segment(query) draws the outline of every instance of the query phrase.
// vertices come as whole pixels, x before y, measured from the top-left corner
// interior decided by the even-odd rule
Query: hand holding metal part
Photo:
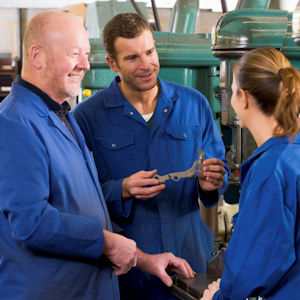
[[[192,167],[185,171],[179,172],[175,172],[160,176],[161,175],[155,175],[152,177],[158,180],[160,184],[164,183],[168,180],[172,180],[176,182],[183,178],[193,178],[198,170],[201,170],[203,166],[203,163],[205,155],[203,150],[201,149],[198,150],[199,155],[198,159],[193,163]]]

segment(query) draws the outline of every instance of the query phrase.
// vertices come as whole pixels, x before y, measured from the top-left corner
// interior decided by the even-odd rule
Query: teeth
[[[69,74],[69,77],[76,79],[78,79],[82,76],[79,74]]]

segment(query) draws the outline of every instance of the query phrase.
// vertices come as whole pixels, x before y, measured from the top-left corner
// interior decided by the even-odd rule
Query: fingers
[[[161,268],[161,272],[158,275],[158,276],[161,280],[166,286],[171,287],[173,284],[173,282],[171,278],[166,272],[164,268]]]
[[[210,290],[208,289],[206,289],[203,294],[202,298],[199,300],[211,300],[213,296]]]
[[[121,235],[117,234],[104,230],[103,229],[104,241],[104,247],[102,253],[107,256],[107,257],[112,263],[114,272],[117,276],[128,272],[132,267],[136,266],[137,262],[137,253],[136,244],[133,240],[126,238]]]
[[[224,162],[215,158],[211,158],[213,159],[208,159],[203,162],[203,172],[213,175],[224,176],[226,172],[225,168],[224,167]],[[208,176],[210,175],[205,175]]]
[[[140,171],[124,179],[122,183],[122,198],[125,200],[131,197],[134,197],[138,199],[147,199],[151,198],[155,196],[159,193],[165,188],[165,184],[159,184],[158,180],[153,178],[157,171],[156,169],[151,171]]]
[[[220,287],[219,288],[220,281],[216,281],[212,282],[212,283],[208,285],[208,289],[209,289],[212,295],[212,297],[215,293],[216,292],[218,291]]]
[[[210,159],[208,159],[204,161],[203,165],[203,169],[198,172],[199,179],[199,183],[202,189],[208,191],[214,190],[222,187],[224,182],[224,176],[226,173],[225,167],[224,166],[224,162],[218,159],[214,158]]]
[[[168,267],[168,269],[182,275],[186,278],[193,278],[195,273],[187,261],[181,258],[175,256],[171,253],[166,253],[166,255],[168,255],[169,262]]]
[[[147,187],[137,188],[133,190],[134,197],[138,199],[144,200],[152,198],[159,194],[159,193],[166,188],[165,184],[159,184],[161,185],[151,187]]]

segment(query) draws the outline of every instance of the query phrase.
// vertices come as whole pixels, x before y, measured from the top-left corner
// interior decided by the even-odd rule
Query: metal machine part
[[[193,163],[192,167],[185,171],[179,172],[168,173],[168,174],[160,176],[161,175],[155,175],[152,177],[156,179],[160,182],[158,183],[164,183],[168,180],[178,181],[183,178],[192,178],[194,177],[196,172],[199,171],[201,171],[203,167],[203,163],[205,155],[203,150],[201,149],[198,150],[199,155],[198,159]]]
[[[185,300],[196,300],[201,299],[204,291],[212,281],[214,281],[221,277],[223,271],[224,265],[223,261],[224,249],[221,249],[213,254],[211,258],[207,263],[207,273],[200,273],[196,274],[194,278],[188,279],[183,278],[183,276],[179,275],[175,275],[172,277],[173,283],[171,290],[174,295],[180,299]]]

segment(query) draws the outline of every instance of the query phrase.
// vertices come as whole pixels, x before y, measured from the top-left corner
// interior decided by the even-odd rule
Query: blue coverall
[[[205,151],[205,159],[215,157],[224,161],[224,146],[217,128],[214,122],[211,110],[205,97],[199,91],[173,83],[169,83],[159,78],[160,86],[160,92],[153,118],[152,127],[149,127],[138,111],[124,98],[118,86],[119,77],[116,77],[110,86],[98,92],[89,99],[78,105],[74,110],[74,114],[85,137],[88,146],[93,152],[100,180],[109,211],[114,213],[115,208],[122,205],[121,200],[121,186],[123,179],[141,170],[150,170],[157,169],[160,176],[170,172],[183,171],[191,167],[198,156],[197,150],[201,148]],[[131,215],[125,219],[123,214],[113,220],[125,230],[125,235],[135,240],[139,248],[148,253],[159,253],[168,251],[187,260],[196,272],[205,272],[206,262],[211,255],[214,238],[211,232],[201,220],[198,199],[199,195],[204,205],[211,206],[216,204],[220,195],[227,186],[227,174],[226,174],[223,188],[218,191],[212,192],[208,198],[200,189],[196,175],[193,179],[182,179],[178,182],[167,181],[165,190],[154,198],[143,201],[132,198],[122,204],[131,206]],[[174,299],[168,288],[163,285],[159,279],[138,270],[132,270],[120,278],[121,299]]]
[[[54,112],[48,108],[41,98],[27,88],[14,83],[10,94],[0,105],[0,211],[0,299],[45,300],[63,299],[94,300],[119,300],[118,280],[113,274],[109,261],[101,254],[104,242],[102,229],[111,230],[111,225],[107,209],[97,177],[97,172],[91,156],[85,144],[83,135],[72,115],[68,113],[68,118],[77,138],[78,144]]]
[[[225,254],[225,268],[221,280],[220,290],[214,295],[213,300],[220,299],[240,300],[250,296],[261,296],[269,300],[281,300],[285,299],[292,300],[300,299],[300,210],[300,135],[299,133],[293,143],[289,144],[289,138],[272,138],[265,142],[241,167],[241,177],[242,187],[240,199],[240,208],[234,231]]]

